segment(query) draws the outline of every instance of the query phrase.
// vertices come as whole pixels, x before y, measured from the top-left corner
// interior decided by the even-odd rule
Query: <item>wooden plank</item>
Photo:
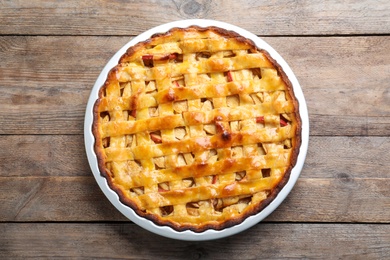
[[[7,149],[0,149],[0,177],[52,177],[61,176],[65,177],[86,176],[91,176],[91,172],[87,160],[85,153],[83,135],[11,135],[9,136],[0,136],[0,147],[7,147]],[[390,178],[390,172],[386,170],[390,168],[390,160],[388,151],[390,151],[390,137],[320,137],[312,136],[310,139],[309,149],[302,174],[300,178],[336,178],[346,176],[349,178]]]
[[[308,258],[313,259],[360,259],[363,255],[364,259],[386,259],[390,254],[390,225],[366,224],[351,224],[347,225],[339,224],[259,224],[246,231],[236,235],[218,240],[197,242],[173,240],[153,234],[140,228],[135,225],[126,223],[98,224],[38,223],[32,224],[0,223],[1,234],[0,239],[0,257],[4,259],[16,259],[34,258],[45,259],[68,258],[137,259],[256,259]]]
[[[390,147],[390,136],[386,137],[310,137],[308,153],[306,159],[304,168],[301,175],[302,178],[386,178],[390,178],[390,172],[386,171],[390,168],[390,156],[387,151]]]
[[[1,178],[0,186],[2,191],[0,201],[4,204],[0,206],[0,221],[84,221],[117,220],[126,220],[108,201],[98,187],[93,177],[43,177]]]
[[[22,222],[31,221],[120,221],[126,220],[109,202],[100,190],[93,177],[2,177],[0,184],[0,221],[18,221]],[[267,218],[267,221],[275,222],[337,222],[390,223],[390,192],[388,188],[390,184],[390,178],[353,178],[347,174],[332,178],[301,178],[287,198],[277,210]]]
[[[8,136],[0,136],[0,146],[8,149],[1,149],[0,154],[0,177],[9,176],[21,177],[32,176],[38,177],[51,176],[91,176],[90,169],[84,147],[84,141],[82,135],[14,135]]]
[[[175,20],[201,18],[225,21],[247,29],[257,34],[270,35],[359,34],[384,34],[389,33],[390,23],[389,13],[390,5],[387,0],[381,0],[373,4],[368,0],[343,3],[336,1],[317,2],[309,1],[292,1],[284,0],[271,3],[247,0],[238,2],[233,0],[223,1],[210,1],[206,0],[198,1],[181,1],[177,0],[160,2],[156,1],[132,1],[125,4],[121,1],[73,1],[59,2],[36,0],[34,1],[1,1],[0,18],[0,33],[7,34],[45,35],[49,34],[72,35],[135,35],[157,25]]]
[[[0,75],[0,111],[0,122],[4,122],[0,130],[0,134],[82,134],[84,113],[90,91],[99,73],[109,58],[131,38],[125,37],[18,37],[4,36],[0,38],[0,52],[2,56]],[[384,136],[390,134],[390,93],[389,89],[390,71],[390,56],[387,52],[390,48],[390,35],[380,37],[270,37],[265,40],[275,47],[288,62],[299,79],[306,98],[309,110],[312,135],[375,135]]]

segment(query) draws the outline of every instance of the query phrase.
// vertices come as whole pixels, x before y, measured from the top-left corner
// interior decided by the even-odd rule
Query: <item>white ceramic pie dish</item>
[[[86,110],[84,126],[84,135],[86,152],[91,169],[96,180],[99,186],[109,201],[124,215],[130,220],[145,229],[159,235],[175,239],[193,241],[209,240],[222,238],[238,233],[251,227],[264,219],[278,207],[291,191],[299,176],[303,166],[308,148],[309,130],[309,123],[307,107],[303,93],[298,81],[291,69],[285,61],[271,46],[255,35],[243,29],[233,25],[222,22],[211,20],[196,19],[194,20],[187,20],[177,21],[161,25],[151,29],[141,34],[134,38],[121,48],[109,61],[103,69],[96,81],[91,91]],[[185,28],[193,25],[197,25],[202,27],[215,26],[234,31],[247,38],[252,40],[259,48],[264,49],[272,56],[283,69],[289,78],[293,86],[294,93],[299,102],[299,108],[302,124],[301,145],[296,165],[292,170],[289,180],[273,201],[265,208],[257,214],[249,217],[240,224],[221,230],[208,230],[198,233],[189,230],[180,232],[166,226],[160,226],[147,219],[140,217],[129,207],[121,203],[118,196],[108,185],[106,180],[100,173],[94,148],[95,139],[92,133],[93,113],[93,106],[98,97],[98,93],[100,88],[104,83],[110,69],[117,65],[120,58],[126,51],[131,46],[139,42],[146,40],[156,33],[163,33],[175,27]]]

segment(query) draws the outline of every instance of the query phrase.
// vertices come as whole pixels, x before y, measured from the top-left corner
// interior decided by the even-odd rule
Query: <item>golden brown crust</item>
[[[122,203],[132,208],[138,215],[146,218],[159,225],[167,225],[178,231],[191,230],[197,232],[201,232],[208,229],[220,230],[240,223],[250,216],[258,213],[271,203],[288,181],[292,169],[296,163],[300,145],[301,122],[298,107],[298,102],[294,95],[292,84],[280,66],[266,51],[258,49],[251,40],[244,38],[235,32],[215,27],[202,28],[197,26],[193,26],[184,29],[174,28],[167,32],[153,35],[149,40],[139,43],[128,49],[126,53],[120,58],[119,64],[108,73],[107,79],[99,92],[99,97],[95,104],[93,113],[94,117],[92,131],[95,137],[95,149],[101,174],[106,178],[111,189],[117,193]],[[153,51],[153,47],[170,42],[178,42],[184,38],[190,39],[189,44],[196,49],[203,50],[202,44],[195,36],[205,39],[211,39],[209,45],[214,44],[212,40],[226,41],[224,47],[238,46],[238,51],[243,49],[251,53],[262,55],[252,61],[244,55],[241,62],[249,63],[260,62],[265,67],[277,72],[276,80],[270,80],[271,84],[277,81],[278,86],[274,90],[285,93],[286,98],[269,109],[283,111],[285,110],[289,119],[280,119],[283,126],[271,127],[273,131],[277,131],[276,136],[270,136],[268,132],[264,130],[264,136],[253,136],[251,134],[232,131],[228,125],[234,116],[233,109],[219,108],[217,112],[206,114],[195,111],[188,111],[181,114],[184,119],[177,119],[175,115],[165,116],[160,120],[153,118],[143,119],[142,124],[117,122],[113,125],[102,124],[104,110],[102,107],[110,107],[107,91],[113,88],[115,93],[120,82],[126,82],[133,79],[149,82],[154,80],[151,75],[162,74],[164,78],[165,73],[155,68],[139,69],[139,65],[146,66],[149,58],[165,63],[171,59],[170,54],[157,57],[156,53],[148,54],[148,50]],[[258,188],[257,192],[250,195],[250,202],[247,198],[243,198],[244,209],[239,210],[228,206],[221,210],[221,215],[225,214],[224,209],[232,211],[228,218],[213,218],[209,221],[203,218],[196,220],[183,217],[184,221],[180,221],[181,217],[165,217],[146,207],[152,203],[156,203],[156,210],[171,207],[169,203],[173,201],[183,201],[182,197],[187,193],[193,196],[202,192],[212,192],[201,187],[191,187],[187,189],[171,190],[163,190],[149,197],[141,192],[138,196],[130,197],[130,190],[138,186],[125,183],[118,184],[117,178],[123,178],[132,183],[144,183],[137,174],[134,181],[127,176],[117,176],[112,171],[114,166],[107,166],[115,163],[110,156],[118,151],[111,151],[109,146],[102,144],[109,138],[116,139],[116,133],[110,136],[116,128],[127,136],[136,135],[137,131],[146,125],[148,126],[146,140],[153,141],[160,150],[147,149],[147,147],[141,146],[130,151],[123,152],[119,155],[133,162],[138,161],[141,154],[152,158],[147,158],[148,162],[153,162],[154,158],[151,153],[159,154],[163,151],[181,149],[177,147],[186,147],[181,153],[188,152],[191,146],[193,153],[218,149],[222,155],[233,146],[242,145],[243,140],[250,140],[261,144],[265,140],[275,140],[278,151],[285,151],[280,156],[288,156],[283,164],[277,161],[281,166],[274,171],[281,177],[272,177],[272,183],[270,188]],[[167,174],[175,175],[182,174],[184,179],[204,179],[211,180],[209,176],[202,174],[213,169],[219,169],[225,175],[232,168],[239,168],[237,164],[245,165],[240,161],[251,162],[261,175],[261,168],[268,163],[255,161],[254,157],[258,160],[272,156],[265,154],[254,153],[250,156],[254,160],[247,160],[233,159],[230,154],[227,159],[218,154],[219,162],[213,164],[203,161],[196,165],[192,165],[178,166],[167,170]],[[177,142],[172,141],[165,143],[161,141],[161,134],[153,135],[155,131],[166,131],[165,129],[178,127],[185,128],[187,132],[189,127],[195,127],[202,122],[208,122],[214,125],[211,131],[216,131],[213,136],[198,137],[195,141],[186,139],[178,146]],[[240,200],[236,199],[238,190],[245,189],[248,183],[256,182],[258,186],[264,185],[264,176],[257,182],[253,179],[246,180],[245,174],[242,180],[234,181],[221,188],[215,188],[216,184],[213,179],[207,189],[218,190],[224,194],[214,194],[207,200],[198,199],[202,203],[206,204],[215,211],[220,200],[233,198],[236,202],[235,206]],[[153,97],[158,105],[172,104],[183,100],[182,95],[189,95],[201,97],[196,88],[184,90],[176,81],[177,86],[157,90]],[[148,104],[155,101],[143,99],[143,93],[134,93],[127,97],[121,96],[121,102],[116,106],[122,106],[125,111],[126,117],[133,118],[143,109],[148,108]],[[206,93],[215,98],[223,96],[222,92],[234,95],[245,93],[239,84],[228,83],[233,79],[231,75],[227,75],[228,79],[227,83],[220,83],[226,88],[222,90],[212,90],[213,86],[209,86],[205,83],[200,83],[207,89]],[[213,60],[207,59],[202,64],[208,67],[212,73],[226,70],[232,64],[225,60],[217,59]],[[275,117],[268,119],[260,118],[257,123],[275,126]],[[178,59],[181,49],[175,49],[175,46],[168,46],[172,52],[173,58]],[[165,178],[160,176],[151,177],[149,171],[156,172],[153,165],[147,172],[140,174],[149,178]],[[286,151],[282,150],[280,140],[288,140]],[[186,68],[180,68],[188,73],[193,72]],[[130,171],[136,171],[134,167],[126,168]],[[241,68],[239,64],[232,68]],[[203,207],[198,205],[195,211]],[[279,97],[270,96],[271,100]],[[284,108],[278,107],[280,102]],[[253,196],[259,196],[256,201]],[[246,86],[252,87],[249,82]],[[286,136],[281,139],[279,135]],[[207,119],[207,114],[212,119]],[[274,149],[270,143],[270,149]],[[107,115],[109,121],[111,116]],[[193,175],[188,175],[190,171]],[[193,202],[183,202],[188,204]],[[248,96],[250,94],[242,94]],[[171,158],[179,158],[174,156]],[[209,46],[207,48],[214,48]]]

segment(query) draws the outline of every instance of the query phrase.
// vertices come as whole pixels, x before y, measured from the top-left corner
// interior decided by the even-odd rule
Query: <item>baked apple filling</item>
[[[101,173],[106,177],[110,187],[117,192],[122,203],[129,206],[140,216],[151,220],[160,225],[166,225],[178,230],[191,230],[199,232],[209,229],[221,229],[240,223],[250,216],[259,212],[275,198],[288,179],[291,170],[295,163],[300,143],[300,121],[297,102],[293,93],[291,83],[279,65],[264,51],[256,47],[253,42],[235,33],[214,27],[203,28],[191,27],[183,29],[173,29],[167,33],[157,35],[130,48],[121,58],[118,65],[110,72],[95,104],[93,131],[96,140],[95,147]]]

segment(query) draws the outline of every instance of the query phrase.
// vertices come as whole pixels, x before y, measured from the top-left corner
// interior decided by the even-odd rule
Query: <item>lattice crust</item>
[[[291,88],[291,84],[279,66],[266,52],[256,48],[252,42],[233,33],[215,27],[205,28],[191,27],[186,29],[174,29],[165,34],[156,35],[146,42],[135,45],[122,57],[119,64],[111,71],[95,105],[94,132],[96,139],[95,147],[101,172],[108,180],[111,188],[119,194],[122,202],[132,207],[139,215],[149,218],[161,225],[168,225],[178,230],[191,229],[199,232],[209,228],[219,229],[239,223],[248,216],[257,213],[273,199],[288,179],[292,167],[295,163],[300,143],[300,120],[296,101]]]

